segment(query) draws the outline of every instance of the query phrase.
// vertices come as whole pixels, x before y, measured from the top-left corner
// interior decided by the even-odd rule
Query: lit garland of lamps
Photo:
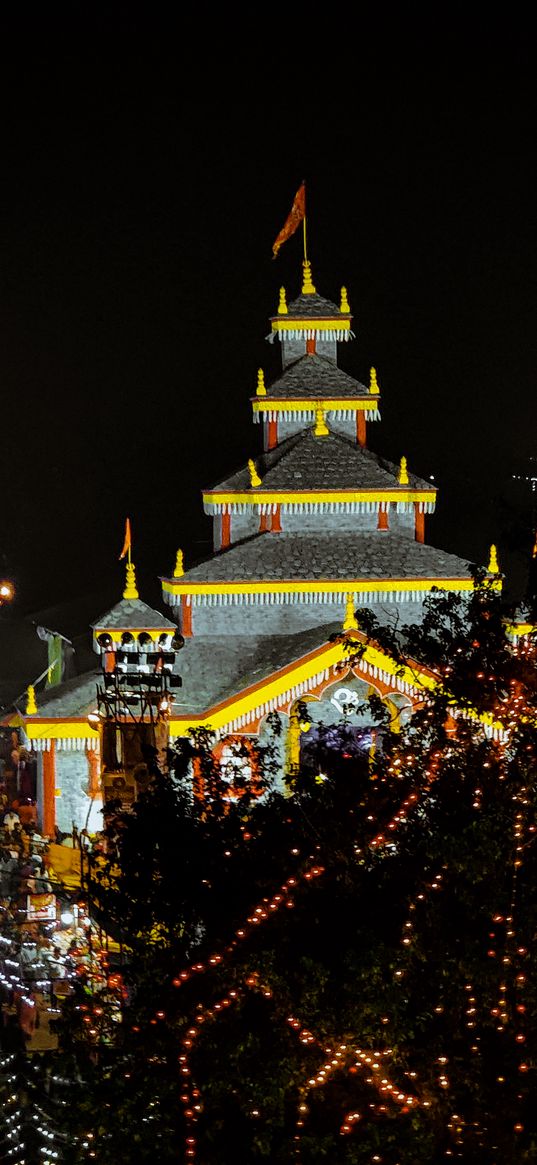
[[[308,1109],[307,1092],[328,1082],[334,1071],[343,1069],[355,1050],[354,1067],[362,1066],[380,1054],[351,1048],[346,1044],[336,1044],[336,1050],[324,1045],[322,1049],[329,1058],[301,1090],[297,1119],[296,1156]],[[406,822],[408,812],[419,802],[419,793],[414,791],[403,801],[399,810],[381,831],[372,838],[368,848],[378,850],[389,844],[398,827]],[[262,902],[246,920],[251,928],[270,918],[272,912],[281,904],[283,894]],[[475,1039],[477,1000],[470,983],[466,983],[465,1016],[470,1038]],[[514,829],[514,886],[517,872],[522,862],[523,840],[523,813],[516,813]],[[425,770],[421,793],[437,778],[444,752],[438,749],[431,752],[428,766]],[[409,1103],[430,1106],[430,1101],[408,1096],[382,1077],[381,1087],[392,1097],[396,1096],[400,1104],[408,1108]],[[462,1145],[466,1120],[457,1113],[451,1113],[447,1125],[456,1145]],[[406,767],[412,765],[413,756],[393,756],[389,772],[392,777],[402,776]],[[427,892],[436,892],[441,889],[445,871],[445,866],[431,878],[417,898],[418,902],[424,900]],[[451,1087],[447,1072],[448,1056],[438,1056],[438,1087],[445,1091]],[[321,1048],[318,1040],[291,1016],[288,1022],[293,1029],[298,1031],[302,1043],[306,1045],[314,1043]],[[354,1130],[362,1119],[362,1114],[354,1111],[346,1114],[342,1121],[341,1132],[346,1135]],[[520,709],[518,699],[515,714],[510,717],[505,716],[506,708],[502,708],[502,721],[513,732],[519,723]],[[473,808],[478,812],[483,806],[483,791],[479,785],[473,791]],[[405,927],[402,941],[404,946],[411,946],[414,923],[409,919]],[[509,929],[506,936],[514,942],[516,936],[513,928],[514,894],[510,914],[506,919]],[[206,964],[196,964],[194,970],[200,971],[221,962],[223,957],[212,955]],[[515,978],[517,992],[523,990],[525,977],[520,971]],[[510,734],[506,731],[503,735],[500,746],[502,753],[509,746]],[[237,940],[243,941],[248,935],[248,929],[245,925],[237,931]],[[500,1008],[505,1008],[505,987],[502,983],[499,1001]],[[526,1038],[520,1029],[514,1037],[520,1046]],[[287,895],[297,879],[285,884],[281,889]],[[529,1065],[521,1059],[518,1071],[526,1072]],[[525,947],[517,947],[516,952],[522,959],[526,953]],[[524,1016],[523,1005],[517,1004],[517,1015]],[[516,1122],[514,1132],[522,1132],[522,1122]],[[505,1011],[501,1009],[502,1028],[507,1016]],[[179,977],[183,981],[191,975],[186,971]],[[236,945],[234,941],[224,953],[230,953]],[[395,975],[400,980],[405,973],[399,970]],[[512,961],[510,956],[504,956],[504,964]],[[222,1006],[229,1006],[230,1000],[222,1000]],[[472,1051],[478,1051],[477,1044],[472,1044]],[[445,1155],[452,1155],[452,1151],[448,1148]],[[360,854],[361,850],[355,846],[355,853]],[[528,827],[534,835],[535,826]],[[491,762],[485,761],[483,766],[488,767]],[[498,747],[490,742],[491,750]],[[306,877],[305,871],[299,880]]]
[[[528,951],[516,934],[516,889],[525,849],[536,837],[536,827],[527,810],[530,802],[525,787],[514,794],[515,812],[513,827],[513,888],[508,914],[505,910],[494,913],[489,958],[496,959],[498,945],[505,949],[498,968],[497,999],[495,1006],[498,1031],[502,1036],[510,1029],[517,1049],[523,1053],[525,1040],[523,995],[526,977],[522,968]],[[391,1056],[391,1048],[378,1051],[355,1046],[355,1041],[327,1043],[316,1036],[293,1015],[286,1020],[304,1048],[315,1047],[327,1058],[300,1088],[295,1138],[295,1157],[300,1155],[300,1144],[308,1112],[307,1098],[311,1089],[325,1086],[339,1072],[354,1070],[370,1074],[364,1079],[399,1111],[419,1107],[430,1108],[432,1103],[413,1071],[404,1074],[416,1081],[414,1094],[399,1088],[385,1075],[381,1057]],[[264,897],[235,932],[235,937],[224,949],[182,969],[172,982],[175,988],[216,968],[225,969],[229,959],[263,923],[283,908],[292,909],[299,888],[322,875],[326,869],[311,857],[307,865],[280,885],[272,896]],[[196,1012],[184,1036],[179,1061],[184,1082],[181,1098],[186,1123],[185,1158],[192,1165],[197,1153],[195,1125],[202,1108],[201,1091],[192,1080],[189,1061],[205,1022],[213,1021],[244,998],[244,989],[227,990],[212,1006],[196,1005]],[[366,852],[377,853],[393,845],[393,839],[440,774],[449,751],[448,746],[431,748],[420,778],[402,802],[398,811],[361,847],[355,845],[355,854],[363,862]],[[531,716],[534,710],[526,706],[519,692],[514,688],[495,711],[504,728],[499,741],[488,740],[483,769],[504,763],[504,769],[497,768],[498,781],[508,781],[509,750],[524,716]],[[410,916],[403,928],[401,939],[406,958],[412,959],[420,905],[446,886],[446,865],[427,877],[409,908]],[[480,1053],[479,1027],[488,1008],[468,975],[464,987],[463,1013],[472,1055]],[[476,1121],[471,1127],[458,1109],[449,1113],[445,1124],[454,1148],[446,1147],[445,1156],[459,1155],[467,1133],[481,1132]],[[387,772],[392,780],[415,777],[413,766],[416,759],[410,750],[393,753]],[[449,1056],[435,1053],[427,1070],[434,1076],[440,1094],[448,1094],[451,1086]],[[342,1115],[340,1134],[346,1136],[362,1125],[366,1113],[353,1109]],[[482,813],[486,792],[479,781],[471,791],[471,804],[476,814]],[[243,987],[261,991],[268,998],[272,997],[270,986],[262,987],[258,975],[249,974]],[[478,728],[477,717],[468,711],[459,718],[467,727]],[[533,1065],[522,1055],[518,1062],[518,1071],[524,1076]],[[408,972],[400,964],[394,974],[396,983],[408,977]],[[150,1022],[159,1023],[167,1017],[159,1011]],[[523,1132],[523,1121],[515,1121],[514,1133]],[[490,681],[491,677],[481,670],[475,678]],[[444,1008],[440,998],[435,1010],[440,1016]],[[454,726],[453,741],[456,746],[458,728]],[[503,927],[506,933],[497,941]],[[386,1017],[377,1017],[380,1025]],[[375,1154],[373,1162],[382,1160]],[[379,783],[387,778],[378,776]]]
[[[291,894],[300,881],[309,882],[325,873],[325,868],[315,861],[296,876],[289,877],[279,888],[279,892],[270,898],[265,898],[250,914],[243,925],[236,930],[236,937],[224,950],[223,954],[213,953],[203,962],[198,962],[183,970],[173,980],[173,986],[179,988],[195,975],[205,972],[223,963],[225,955],[231,955],[238,945],[248,938],[254,928],[267,920],[284,905],[291,909],[295,904]],[[199,1026],[207,1019],[214,1019],[240,997],[238,991],[230,991],[211,1008],[196,1004],[196,1016],[183,1041],[184,1051],[179,1058],[182,1075],[186,1078],[191,1074],[188,1062],[190,1052],[199,1033]],[[192,1125],[198,1119],[200,1094],[199,1089],[189,1091],[185,1088],[181,1096],[187,1129],[185,1141],[185,1159],[191,1165],[196,1155],[196,1141]],[[400,808],[385,828],[392,831],[407,821],[406,812],[418,799],[418,793],[413,793],[403,801]],[[355,1054],[354,1067],[375,1066],[375,1072],[380,1065],[375,1065],[375,1056],[390,1054],[390,1050],[379,1053],[370,1053],[362,1049],[351,1049],[348,1054]],[[396,1095],[407,1108],[420,1103],[414,1095],[410,1097],[388,1081],[381,1080],[380,1089]],[[372,849],[387,843],[386,834],[377,834],[369,844]],[[329,1075],[321,1070],[321,1075],[309,1081],[309,1087],[326,1083]],[[355,1121],[343,1118],[344,1133],[352,1131]],[[256,976],[250,976],[246,981],[246,986],[257,986]],[[164,1019],[164,1013],[157,1012],[151,1022]],[[317,1042],[316,1038],[312,1036],[302,1043]],[[263,993],[268,997],[272,994],[269,988],[265,988]],[[431,773],[427,772],[427,786],[430,782]],[[422,1103],[426,1108],[430,1102],[425,1099]],[[338,1045],[339,1051],[343,1051],[343,1045]]]

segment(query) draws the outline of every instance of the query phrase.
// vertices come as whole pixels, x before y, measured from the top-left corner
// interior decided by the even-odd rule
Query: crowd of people
[[[34,791],[19,780],[16,785],[3,779],[0,783],[0,1045],[8,1050],[15,1029],[24,1039],[28,1050],[42,1051],[55,1047],[56,1037],[50,1029],[50,1019],[57,1016],[63,999],[71,992],[77,976],[90,991],[107,983],[109,940],[91,921],[84,902],[82,871],[85,853],[99,854],[105,845],[102,836],[90,837],[86,831],[63,833],[56,828],[54,837],[45,837],[40,829]],[[20,755],[9,759],[20,761]]]

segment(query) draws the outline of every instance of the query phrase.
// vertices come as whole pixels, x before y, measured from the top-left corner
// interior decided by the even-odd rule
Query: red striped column
[[[187,602],[187,595],[181,595],[181,630],[182,634],[185,638],[192,637],[193,633],[192,624],[192,604]]]
[[[414,503],[415,515],[415,539],[417,542],[424,543],[425,539],[425,514],[419,507],[419,503]]]
[[[56,784],[56,741],[51,739],[50,748],[42,753],[43,761],[43,814],[42,827],[44,836],[54,838],[56,821],[55,806]]]

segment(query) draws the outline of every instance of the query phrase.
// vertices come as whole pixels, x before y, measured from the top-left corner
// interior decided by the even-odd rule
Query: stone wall
[[[55,799],[56,823],[62,832],[70,832],[74,822],[78,829],[85,828],[89,813],[88,827],[91,833],[102,828],[102,815],[99,811],[102,807],[102,801],[96,798],[92,804],[87,792],[89,781],[88,762],[84,751],[56,751],[56,787],[59,792]]]
[[[269,603],[266,596],[259,596],[260,602],[255,604],[241,604],[231,603],[220,606],[193,606],[192,627],[194,636],[272,635],[277,636],[290,635],[327,624],[342,624],[345,616],[345,601],[329,602],[306,602],[302,599],[291,604]],[[366,601],[356,603],[372,610],[383,625],[420,622],[423,608],[421,600],[397,602],[374,602],[369,595]]]

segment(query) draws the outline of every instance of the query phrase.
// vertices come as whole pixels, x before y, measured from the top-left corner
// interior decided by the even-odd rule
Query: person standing
[[[20,825],[20,818],[17,812],[11,809],[4,814],[3,821],[3,827],[9,834],[13,833],[16,825]]]

